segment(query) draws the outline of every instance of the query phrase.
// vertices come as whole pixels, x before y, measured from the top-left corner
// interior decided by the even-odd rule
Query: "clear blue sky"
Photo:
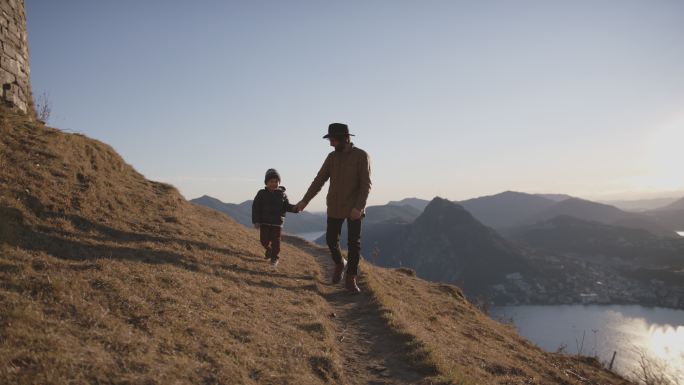
[[[592,198],[633,198],[684,191],[684,1],[357,1],[339,2],[317,1],[70,1],[26,0],[34,95],[48,92],[53,110],[51,126],[83,133],[110,144],[146,177],[175,184],[188,199],[207,194],[231,203],[251,199],[262,184],[266,168],[278,168],[292,200],[300,199],[330,149],[322,138],[330,121],[348,122],[358,146],[368,151],[372,158],[374,187],[369,201],[372,205],[411,196],[461,199],[508,190],[567,193]],[[325,193],[320,194],[309,208],[322,209]]]

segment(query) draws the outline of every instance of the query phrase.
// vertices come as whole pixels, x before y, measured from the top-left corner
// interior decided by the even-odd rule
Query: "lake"
[[[491,308],[490,315],[497,320],[512,320],[520,334],[547,351],[554,352],[565,346],[566,353],[575,354],[581,349],[583,355],[596,356],[603,362],[609,362],[615,350],[617,353],[613,369],[620,374],[629,375],[638,369],[640,352],[649,360],[667,367],[665,371],[673,378],[684,384],[684,310],[679,310],[621,305],[568,305],[564,306],[512,306]],[[582,346],[582,336],[585,340]]]

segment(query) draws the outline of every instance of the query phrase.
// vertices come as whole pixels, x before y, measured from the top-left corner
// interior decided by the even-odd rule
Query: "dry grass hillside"
[[[256,235],[220,213],[186,202],[172,186],[146,180],[105,144],[80,135],[69,134],[31,122],[0,107],[0,383],[5,384],[382,384],[622,384],[626,381],[600,369],[594,362],[544,353],[516,335],[510,327],[493,322],[465,301],[454,286],[428,283],[399,271],[363,266],[362,284],[366,293],[353,297],[328,284],[325,250],[294,238],[283,248],[281,265],[275,271],[265,260]]]
[[[0,260],[0,378],[2,383],[23,384],[46,383],[204,383],[232,383],[313,384],[340,377],[339,361],[328,318],[329,306],[316,290],[319,269],[309,256],[290,247],[285,248],[286,261],[278,272],[263,262],[263,253],[254,235],[222,214],[187,203],[172,186],[149,181],[126,164],[109,146],[80,135],[71,135],[35,124],[3,111],[0,117],[0,202],[2,253]]]
[[[595,358],[546,353],[518,335],[512,327],[492,320],[463,299],[463,295],[459,289],[449,285],[430,283],[409,274],[402,275],[385,269],[373,268],[371,274],[367,275],[367,284],[382,305],[389,323],[396,329],[405,331],[420,341],[441,373],[454,382],[489,384],[623,384],[630,383],[615,374],[605,370]]]

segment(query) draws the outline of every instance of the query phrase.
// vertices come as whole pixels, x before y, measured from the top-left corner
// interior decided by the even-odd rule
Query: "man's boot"
[[[356,279],[356,275],[347,274],[346,277],[345,282],[345,286],[348,291],[353,294],[357,294],[361,292],[360,288],[358,287]]]
[[[336,284],[340,282],[342,278],[346,264],[346,261],[343,257],[340,264],[336,263],[332,281],[333,284]]]

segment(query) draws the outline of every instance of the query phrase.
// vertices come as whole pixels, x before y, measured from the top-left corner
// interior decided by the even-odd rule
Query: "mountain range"
[[[504,281],[507,274],[516,273],[527,273],[532,270],[516,247],[499,235],[492,229],[482,224],[460,205],[441,198],[435,198],[428,205],[420,216],[412,223],[405,225],[391,244],[385,243],[380,239],[368,235],[366,241],[375,244],[378,250],[374,258],[379,265],[395,267],[402,266],[413,268],[420,277],[430,280],[459,284],[468,295],[475,296],[485,293],[489,286]]]
[[[506,233],[513,228],[545,221],[558,216],[569,216],[584,220],[625,227],[643,229],[659,236],[674,237],[676,229],[658,217],[644,213],[635,213],[622,211],[616,207],[583,199],[571,197],[561,200],[552,200],[547,196],[510,191],[501,193],[467,200],[460,203],[478,219],[483,223]],[[663,216],[670,210],[659,213]],[[555,198],[564,197],[556,193]]]
[[[656,222],[661,225],[678,232],[684,232],[684,209],[675,209],[671,210],[663,210],[653,211],[645,213],[650,219]]]
[[[530,194],[522,192],[506,191],[502,193],[455,202],[461,205],[483,224],[498,230],[505,235],[514,228],[546,221],[558,216],[569,216],[586,221],[645,230],[659,236],[674,237],[676,231],[684,230],[684,197],[658,209],[641,212],[629,212],[608,204],[577,198],[564,194]],[[407,198],[397,201],[392,201],[385,205],[369,206],[366,211],[365,223],[375,223],[388,221],[413,222],[431,201],[417,198]],[[251,226],[251,199],[240,204],[226,203],[206,195],[190,201],[223,212],[245,226]],[[305,212],[298,214],[289,214],[285,223],[285,229],[290,233],[325,231],[325,214]]]
[[[647,230],[652,233],[661,236],[666,236],[675,237],[674,231],[658,224],[646,215],[635,213],[629,213],[621,210],[616,207],[577,198],[571,198],[560,202],[539,212],[527,219],[525,224],[548,220],[558,216],[569,216],[588,221],[592,221],[606,224]]]
[[[652,210],[656,210],[664,208],[680,198],[666,197],[668,198],[654,198],[630,200],[601,200],[597,202],[617,207],[622,210],[630,212],[644,212]]]
[[[506,191],[495,195],[475,198],[459,202],[463,207],[484,224],[491,227],[499,229],[503,229],[517,225],[522,223],[543,211],[552,207],[559,202],[542,196],[532,194],[510,191]]]
[[[413,205],[396,203],[384,205],[370,206],[366,208],[366,224],[382,222],[411,223],[414,220],[421,214],[422,210]],[[225,203],[215,198],[206,195],[191,200],[192,203],[211,208],[227,215],[246,227],[252,227],[251,216],[252,199],[239,204]],[[312,213],[305,211],[297,214],[291,213],[287,213],[286,219],[284,225],[284,230],[291,234],[296,234],[320,231],[325,231],[326,227],[326,215],[323,213]]]
[[[412,205],[402,204],[388,204],[386,205],[370,206],[366,208],[365,224],[390,222],[395,223],[410,223],[420,216],[423,211]]]
[[[613,206],[572,197],[562,194],[534,194],[508,191],[455,203],[438,197],[429,202],[415,197],[367,208],[362,231],[363,255],[370,261],[380,266],[413,268],[421,278],[459,284],[470,297],[490,294],[493,287],[504,284],[510,289],[510,275],[552,287],[541,271],[556,270],[564,264],[578,265],[566,273],[580,278],[582,261],[598,265],[593,269],[611,271],[620,265],[635,269],[668,268],[675,272],[682,263],[683,247],[666,221],[671,216],[674,222],[681,216],[676,204],[667,209],[643,213],[626,212]],[[193,201],[220,210],[240,221],[249,221],[251,200],[238,205],[226,204],[206,196]],[[299,215],[289,215],[286,221],[291,233],[325,230],[325,215],[311,214],[310,221],[304,226],[298,224]],[[346,249],[346,227],[343,226],[340,244]],[[321,236],[315,242],[325,246],[325,237]],[[513,298],[507,293],[506,300]]]
[[[657,211],[678,210],[684,210],[684,198],[680,198],[682,199],[677,200],[670,204],[661,208],[656,210]]]
[[[684,232],[684,197],[666,206],[653,210],[645,212],[644,214],[661,225],[679,232]]]
[[[453,202],[438,197],[429,202],[424,211],[412,221],[380,221],[364,223],[362,237],[366,258],[378,265],[389,267],[407,267],[415,270],[419,277],[440,282],[455,283],[462,287],[469,296],[474,297],[485,294],[492,285],[504,281],[506,275],[516,273],[527,274],[532,270],[516,247],[492,229],[482,224],[461,206]],[[318,244],[325,244],[325,237],[317,239]],[[347,239],[343,236],[340,244],[345,245]]]
[[[659,237],[645,230],[620,226],[608,225],[598,222],[588,221],[565,215],[561,215],[530,225],[518,227],[509,234],[517,240],[544,252],[555,254],[572,255],[578,258],[598,262],[607,263],[617,266],[626,264],[661,268],[671,266],[678,269],[684,267],[684,244],[681,240]]]
[[[245,201],[239,204],[225,203],[211,196],[203,195],[204,196],[190,200],[190,202],[203,206],[211,208],[227,215],[246,227],[253,227],[252,220],[252,200]],[[325,231],[326,222],[326,218],[324,214],[305,211],[297,214],[291,213],[287,213],[283,229],[285,231],[292,234],[321,231]]]
[[[459,284],[469,296],[489,295],[503,302],[520,300],[545,303],[572,303],[582,301],[581,293],[598,281],[606,281],[603,287],[597,289],[603,301],[625,302],[678,307],[678,301],[671,298],[655,298],[650,294],[635,298],[635,292],[648,293],[651,277],[676,283],[677,272],[684,268],[684,240],[674,237],[644,214],[627,213],[612,206],[575,198],[556,201],[540,196],[509,191],[501,194],[466,201],[464,206],[436,197],[415,220],[382,220],[374,217],[374,210],[370,210],[362,228],[362,247],[365,258],[380,266],[413,268],[421,278]],[[496,230],[483,224],[481,219],[506,226]],[[398,206],[388,205],[376,207],[379,212],[396,210]],[[340,243],[344,249],[347,241],[344,230]],[[657,273],[633,273],[657,268]],[[324,246],[326,237],[320,237],[316,242]],[[629,275],[642,277],[638,284]],[[557,280],[572,282],[561,286]],[[538,293],[535,287],[547,287]]]

